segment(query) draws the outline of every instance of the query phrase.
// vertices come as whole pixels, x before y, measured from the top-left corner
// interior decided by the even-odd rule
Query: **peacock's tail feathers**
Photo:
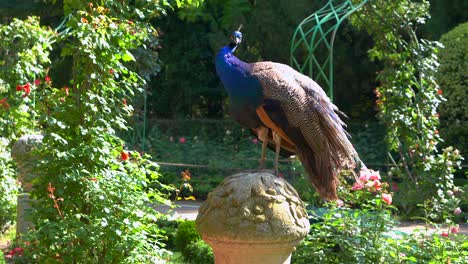
[[[344,128],[345,126],[338,114],[338,110],[318,84],[308,77],[297,72],[287,65],[270,62],[252,63],[252,75],[258,79],[263,89],[263,94],[265,98],[278,101],[287,118],[288,125],[299,129],[305,141],[306,146],[299,145],[295,142],[298,154],[309,175],[310,180],[324,198],[336,197],[334,189],[337,183],[336,176],[342,169],[354,168],[356,166],[357,154],[349,140],[348,135]]]

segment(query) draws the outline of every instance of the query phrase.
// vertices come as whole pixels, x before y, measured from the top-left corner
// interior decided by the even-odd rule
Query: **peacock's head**
[[[241,43],[242,41],[242,33],[239,31],[234,31],[231,36],[231,43],[235,45],[237,45]]]

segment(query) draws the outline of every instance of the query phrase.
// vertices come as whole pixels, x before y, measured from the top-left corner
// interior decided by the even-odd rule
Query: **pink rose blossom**
[[[391,205],[392,203],[392,196],[391,194],[383,193],[382,194],[382,199],[386,204]]]
[[[360,173],[359,180],[365,183],[366,182],[370,180],[379,180],[381,179],[378,171],[371,170],[366,168],[364,168],[360,170]]]
[[[378,180],[374,180],[374,184],[373,187],[374,187],[376,191],[378,191],[382,189],[382,183]]]
[[[441,236],[446,237],[450,236],[449,235],[447,232],[443,232],[442,231]]]
[[[450,232],[455,234],[459,232],[459,225],[458,225],[451,227]]]
[[[455,216],[456,215],[460,215],[462,211],[460,208],[461,207],[457,207],[454,211]]]
[[[380,176],[378,175],[372,175],[368,178],[371,180],[375,180],[374,181],[380,180]]]
[[[359,178],[359,182],[360,181],[365,183],[366,182],[369,180],[368,175],[363,175],[359,176],[358,180]]]
[[[364,184],[362,184],[362,183],[358,181],[359,182],[355,182],[352,188],[352,190],[357,191],[355,190],[360,190],[364,188]]]
[[[186,143],[186,141],[185,137],[181,137],[180,139],[179,137],[179,143],[184,144]]]
[[[337,202],[337,206],[340,207],[344,206],[344,202],[340,199],[339,199],[335,202]]]

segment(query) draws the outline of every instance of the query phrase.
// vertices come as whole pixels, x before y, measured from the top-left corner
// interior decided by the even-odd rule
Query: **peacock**
[[[345,125],[338,115],[343,115],[327,96],[321,87],[310,78],[296,71],[287,65],[268,61],[264,62],[246,63],[236,57],[233,53],[242,40],[242,33],[238,30],[231,35],[230,43],[219,50],[215,58],[216,70],[229,96],[229,108],[232,118],[243,126],[251,130],[262,143],[262,152],[260,162],[260,168],[264,169],[266,150],[267,146],[273,146],[276,152],[274,170],[278,173],[278,161],[280,153],[287,156],[297,155],[308,175],[308,179],[318,192],[322,198],[329,200],[337,199],[336,188],[338,184],[338,175],[341,170],[355,168],[359,160],[358,154],[349,140],[349,134],[344,130]]]

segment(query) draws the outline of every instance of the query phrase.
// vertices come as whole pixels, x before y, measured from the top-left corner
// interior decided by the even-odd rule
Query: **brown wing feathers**
[[[298,73],[288,66],[270,62],[253,63],[253,75],[257,77],[262,85],[265,99],[277,101],[280,109],[270,108],[265,107],[266,111],[258,115],[264,124],[266,118],[259,115],[267,115],[273,124],[268,126],[279,134],[287,141],[295,146],[297,154],[308,174],[311,182],[323,198],[330,199],[336,199],[336,185],[338,184],[337,175],[340,170],[347,167],[355,167],[354,158],[357,154],[349,141],[343,128],[344,124],[335,112],[337,110],[320,87],[308,77]]]

